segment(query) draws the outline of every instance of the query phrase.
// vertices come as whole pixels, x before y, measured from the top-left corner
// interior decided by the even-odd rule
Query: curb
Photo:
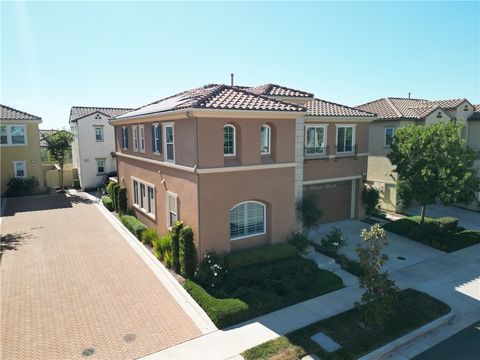
[[[419,328],[367,354],[359,358],[359,360],[365,360],[384,359],[392,353],[401,347],[406,345],[412,342],[418,338],[428,334],[442,327],[447,325],[453,321],[456,316],[454,313],[449,312],[449,313],[431,322],[426,324]]]
[[[180,306],[187,314],[204,335],[219,330],[205,312],[195,301],[190,295],[179,283],[165,267],[138,239],[110,212],[100,203],[96,197],[88,193],[84,193],[86,197],[95,202],[97,208],[114,227],[146,264],[150,268]]]

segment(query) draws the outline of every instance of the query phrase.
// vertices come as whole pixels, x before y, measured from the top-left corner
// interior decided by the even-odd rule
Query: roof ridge
[[[193,101],[191,106],[193,107],[198,106],[203,103],[215,96],[219,95],[221,91],[227,87],[227,85],[223,84],[208,84],[210,85],[205,85],[207,86],[211,85],[211,90],[206,94],[202,96],[201,96]],[[240,90],[236,88],[231,86],[230,87],[236,90]]]
[[[75,108],[96,109],[118,109],[122,110],[127,109],[132,109],[134,108],[114,107],[96,106],[73,106],[70,108]]]
[[[386,97],[385,99],[387,103],[394,111],[396,113],[398,117],[402,117],[403,116],[401,112],[399,110],[393,103],[390,99],[391,98]]]
[[[307,91],[302,90],[291,87],[289,87],[277,84],[271,83],[270,82],[271,88],[269,90],[274,87],[278,87],[289,90],[294,90],[294,91],[303,93],[311,95],[312,98],[315,98],[315,96],[314,94]],[[286,97],[288,97],[287,95]]]
[[[41,119],[41,117],[31,114],[21,110],[16,109],[6,105],[2,104],[0,104],[1,107],[4,107],[10,110],[11,110],[22,113],[26,115],[30,116],[37,119]]]

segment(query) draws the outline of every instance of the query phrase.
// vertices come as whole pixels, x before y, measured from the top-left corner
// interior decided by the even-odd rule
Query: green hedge
[[[179,248],[179,242],[180,232],[183,227],[183,222],[177,220],[170,230],[172,243],[171,249],[172,255],[172,262],[173,268],[176,273],[180,273],[180,269]]]
[[[112,189],[112,196],[111,196],[113,203],[114,208],[117,213],[118,211],[118,205],[117,201],[118,197],[118,192],[120,188],[121,187],[117,184],[115,184]]]
[[[239,252],[234,252],[227,255],[228,268],[233,269],[253,265],[271,262],[296,256],[296,248],[288,243],[280,243],[282,244],[269,245]]]
[[[249,309],[248,305],[244,302],[238,299],[217,299],[206,292],[201,286],[190,280],[185,280],[184,287],[192,297],[205,311],[218,328],[223,328],[235,324],[245,319],[247,312],[248,314]]]
[[[121,215],[121,220],[124,226],[140,240],[142,240],[142,232],[147,229],[147,226],[141,222],[136,218],[134,216],[128,215]]]
[[[180,270],[182,275],[189,279],[193,278],[195,273],[196,259],[196,253],[192,229],[188,226],[182,228],[180,232],[179,241],[179,254]]]
[[[114,210],[113,203],[112,199],[107,195],[101,197],[102,204],[110,211],[112,211]]]
[[[117,198],[116,203],[117,201],[118,212],[121,214],[125,214],[127,211],[127,189],[125,188],[119,188],[117,194]]]
[[[113,182],[109,182],[107,186],[106,187],[106,191],[108,195],[108,196],[113,197],[113,187],[117,184]]]

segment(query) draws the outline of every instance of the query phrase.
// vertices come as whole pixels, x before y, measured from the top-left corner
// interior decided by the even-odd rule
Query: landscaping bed
[[[241,355],[247,360],[262,359],[275,359],[280,360],[299,359],[309,354],[314,354],[323,359],[354,359],[366,354],[448,313],[450,309],[446,304],[424,293],[411,289],[407,289],[399,292],[394,315],[380,327],[374,328],[367,327],[362,323],[360,312],[355,308],[332,317],[325,319],[253,348],[246,351]],[[326,352],[316,343],[310,337],[321,331],[325,333],[343,348],[331,353]]]
[[[458,225],[458,219],[450,217],[438,218],[433,218],[425,217],[425,223],[421,225],[419,216],[411,216],[384,224],[383,228],[388,231],[398,234],[445,252],[452,252],[475,244],[480,243],[480,231],[466,230]]]

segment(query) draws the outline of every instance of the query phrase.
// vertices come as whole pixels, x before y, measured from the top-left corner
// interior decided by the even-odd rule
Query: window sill
[[[134,208],[141,212],[147,216],[154,220],[156,220],[156,219],[154,214],[150,213],[145,209],[141,208],[139,205],[135,204],[133,204]]]
[[[233,238],[230,238],[230,241],[234,241],[244,239],[253,237],[258,236],[265,235],[266,233],[265,231],[261,233],[257,233],[249,235]]]

